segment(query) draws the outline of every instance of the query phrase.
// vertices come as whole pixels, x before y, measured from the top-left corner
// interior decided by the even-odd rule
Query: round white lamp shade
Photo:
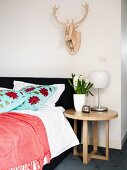
[[[89,76],[89,80],[93,83],[93,88],[107,88],[109,84],[110,79],[110,75],[108,71],[100,70],[96,71],[94,71],[90,72]]]

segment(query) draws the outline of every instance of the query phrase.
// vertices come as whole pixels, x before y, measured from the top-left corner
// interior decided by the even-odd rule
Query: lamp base
[[[101,112],[108,111],[108,108],[106,107],[99,107],[95,106],[97,107],[91,107],[91,110],[94,111]]]

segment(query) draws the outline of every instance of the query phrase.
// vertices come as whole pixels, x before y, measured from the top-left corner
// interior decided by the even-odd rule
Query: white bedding
[[[26,110],[16,110],[16,112],[29,114],[38,116],[43,122],[45,126],[47,133],[48,140],[50,148],[51,153],[51,157],[53,158],[59,155],[63,152],[72,147],[79,144],[79,142],[76,136],[69,123],[65,117],[63,113],[64,111],[63,107],[45,107],[38,111]],[[45,158],[44,163],[46,163],[47,162]]]

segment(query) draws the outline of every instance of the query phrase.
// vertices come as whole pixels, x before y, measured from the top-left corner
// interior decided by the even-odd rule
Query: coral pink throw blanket
[[[42,169],[44,157],[46,157],[48,162],[50,162],[51,156],[45,128],[42,121],[37,117],[35,116],[24,114],[15,113],[9,112],[11,113],[6,113],[0,114],[0,170],[17,170],[17,168],[20,170],[33,170],[33,167],[36,167],[37,170]]]

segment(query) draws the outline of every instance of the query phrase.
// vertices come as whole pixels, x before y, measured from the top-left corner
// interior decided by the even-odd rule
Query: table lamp
[[[91,110],[94,111],[99,111],[101,112],[106,111],[109,109],[106,107],[102,107],[100,103],[100,89],[105,88],[107,88],[109,84],[110,78],[109,72],[103,70],[100,70],[96,71],[92,71],[89,75],[89,79],[93,84],[93,88],[97,88],[98,90],[98,106],[92,107]]]

